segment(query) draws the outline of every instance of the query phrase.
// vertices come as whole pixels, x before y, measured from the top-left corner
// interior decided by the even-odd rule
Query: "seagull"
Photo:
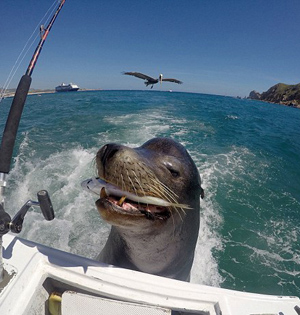
[[[123,72],[124,75],[129,75],[134,76],[141,79],[144,79],[145,81],[144,83],[146,86],[151,85],[151,90],[153,87],[153,85],[158,83],[159,81],[160,83],[163,81],[174,82],[172,83],[182,84],[183,82],[176,79],[171,78],[167,78],[163,79],[163,75],[161,74],[160,74],[158,79],[154,78],[144,74],[137,72]]]

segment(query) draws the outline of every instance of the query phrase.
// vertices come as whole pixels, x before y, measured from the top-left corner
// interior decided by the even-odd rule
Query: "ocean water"
[[[56,216],[55,220],[48,222],[44,220],[38,209],[32,209],[25,218],[23,229],[20,236],[43,244],[91,258],[97,256],[104,244],[110,228],[99,216],[94,204],[95,197],[81,190],[80,181],[96,175],[94,157],[100,147],[109,142],[116,142],[134,147],[142,144],[151,138],[159,136],[171,137],[185,145],[193,158],[200,172],[206,196],[201,203],[201,225],[192,274],[192,282],[251,292],[300,296],[300,110],[279,105],[212,95],[150,91],[95,91],[60,94],[48,94],[28,96],[20,127],[11,171],[9,175],[5,201],[6,210],[13,216],[28,199],[36,199],[37,190],[46,189],[50,193]],[[5,99],[0,105],[0,126],[2,131],[11,99]]]

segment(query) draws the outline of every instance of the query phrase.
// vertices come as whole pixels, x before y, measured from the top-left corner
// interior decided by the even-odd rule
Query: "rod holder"
[[[53,207],[48,193],[46,190],[42,190],[37,193],[37,195],[38,201],[28,200],[22,207],[14,217],[10,223],[10,230],[14,233],[20,233],[22,229],[23,223],[25,216],[28,211],[32,206],[37,207],[39,206],[43,214],[44,218],[48,221],[53,220],[55,216],[54,213]]]
[[[42,190],[37,193],[38,201],[28,200],[17,213],[12,220],[10,216],[4,209],[2,204],[0,202],[0,237],[11,231],[14,233],[20,233],[22,229],[23,223],[25,216],[28,211],[32,206],[37,207],[39,206],[42,212],[45,219],[49,221],[55,218],[53,207],[48,193],[46,190]]]
[[[37,196],[40,208],[46,220],[49,221],[54,219],[54,212],[53,207],[48,193],[46,190],[42,190],[37,193]]]
[[[55,216],[53,208],[48,192],[45,190],[40,190],[37,194],[38,201],[28,200],[17,213],[12,220],[10,216],[4,209],[3,203],[0,199],[0,285],[4,280],[4,276],[5,272],[4,267],[2,251],[2,236],[10,231],[14,233],[20,233],[22,229],[23,223],[25,216],[31,206],[40,207],[45,219],[49,221],[49,220],[53,220]],[[0,192],[0,198],[1,196],[1,190]]]

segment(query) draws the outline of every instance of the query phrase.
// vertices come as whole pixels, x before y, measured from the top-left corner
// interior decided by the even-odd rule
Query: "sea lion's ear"
[[[201,199],[204,199],[205,194],[204,193],[204,189],[201,187],[200,187],[201,189],[200,193]]]

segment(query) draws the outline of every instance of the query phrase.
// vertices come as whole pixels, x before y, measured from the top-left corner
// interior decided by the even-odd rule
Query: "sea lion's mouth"
[[[171,216],[171,212],[169,208],[170,207],[166,207],[149,204],[139,203],[133,201],[129,199],[124,196],[120,198],[110,195],[111,196],[106,196],[103,188],[100,195],[100,203],[102,200],[102,205],[107,203],[110,205],[105,207],[108,211],[112,210],[122,214],[138,216],[143,216],[147,219],[152,220],[160,219],[158,220],[165,220]]]
[[[145,216],[147,219],[152,220],[158,219],[163,220],[168,219],[171,215],[171,211],[175,204],[157,197],[144,195],[143,197],[130,192],[125,191],[113,184],[99,178],[91,178],[81,183],[81,186],[88,191],[100,195],[99,201],[103,208],[108,211],[114,211],[120,214],[139,216]],[[176,204],[181,207],[187,207],[184,205]]]

